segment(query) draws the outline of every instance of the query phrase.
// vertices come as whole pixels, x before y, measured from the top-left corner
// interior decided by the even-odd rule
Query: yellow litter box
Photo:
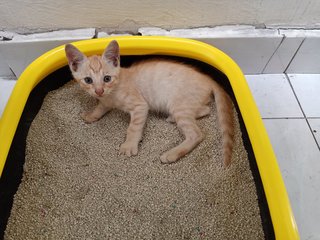
[[[244,122],[245,127],[251,144],[266,198],[270,214],[275,237],[276,239],[285,240],[292,240],[299,239],[298,231],[278,165],[270,142],[259,113],[253,98],[243,74],[237,64],[229,57],[221,51],[211,46],[201,42],[192,40],[176,38],[160,37],[119,37],[87,40],[72,43],[87,55],[101,54],[109,42],[114,39],[118,41],[121,48],[121,55],[165,55],[188,58],[200,61],[210,65],[225,75],[229,81]],[[6,161],[18,126],[26,104],[32,90],[45,78],[53,72],[67,65],[67,60],[65,56],[64,46],[60,46],[42,55],[27,67],[17,82],[0,121],[0,173],[4,176],[6,169]],[[6,188],[5,183],[2,183],[2,187]]]

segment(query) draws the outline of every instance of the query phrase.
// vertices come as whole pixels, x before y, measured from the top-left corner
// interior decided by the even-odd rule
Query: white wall
[[[30,32],[58,29],[93,27],[105,29],[108,31],[134,31],[139,27],[154,26],[168,29],[235,24],[240,24],[278,26],[295,27],[320,28],[320,0],[183,0],[160,0],[156,1],[144,0],[120,0],[116,1],[108,0],[50,0],[0,0],[0,30],[10,30],[29,33]]]

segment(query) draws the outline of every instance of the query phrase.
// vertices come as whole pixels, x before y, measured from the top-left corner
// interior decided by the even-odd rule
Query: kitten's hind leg
[[[196,116],[197,120],[199,118],[201,118],[210,114],[211,109],[210,107],[205,105],[206,106],[203,106],[199,107],[196,111]]]
[[[196,111],[196,117],[197,119],[200,118],[204,117],[210,114],[211,108],[208,106],[201,106],[203,107],[199,107]],[[173,116],[171,115],[169,115],[166,119],[166,121],[170,123],[174,123],[176,122]]]
[[[201,118],[210,114],[211,108],[208,106],[203,106],[199,107],[196,111],[196,119]],[[174,117],[170,114],[166,119],[167,122],[171,123],[175,123],[175,121]]]
[[[96,121],[103,117],[105,113],[106,113],[112,109],[105,106],[100,102],[98,104],[92,111],[86,112],[81,113],[81,116],[83,120],[87,123],[91,123]]]
[[[177,115],[175,118],[177,125],[181,130],[185,137],[185,139],[182,143],[170,150],[164,153],[163,154],[160,158],[162,163],[171,163],[175,162],[182,157],[191,151],[203,140],[203,136],[201,131],[199,127],[197,126],[195,118],[188,115],[180,115],[182,116]]]

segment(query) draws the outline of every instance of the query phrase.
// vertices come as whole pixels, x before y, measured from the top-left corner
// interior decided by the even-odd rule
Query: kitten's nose
[[[104,89],[95,89],[95,93],[99,96],[102,96],[104,92]]]

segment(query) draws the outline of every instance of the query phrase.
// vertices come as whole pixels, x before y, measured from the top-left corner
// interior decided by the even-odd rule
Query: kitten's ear
[[[119,46],[117,42],[118,41],[112,40],[114,41],[111,41],[105,50],[102,56],[105,61],[110,64],[112,64],[113,67],[118,67],[120,63],[120,59]]]
[[[69,65],[72,71],[76,72],[79,66],[83,63],[86,58],[86,56],[81,52],[76,47],[71,44],[66,44],[65,49],[65,50]]]

